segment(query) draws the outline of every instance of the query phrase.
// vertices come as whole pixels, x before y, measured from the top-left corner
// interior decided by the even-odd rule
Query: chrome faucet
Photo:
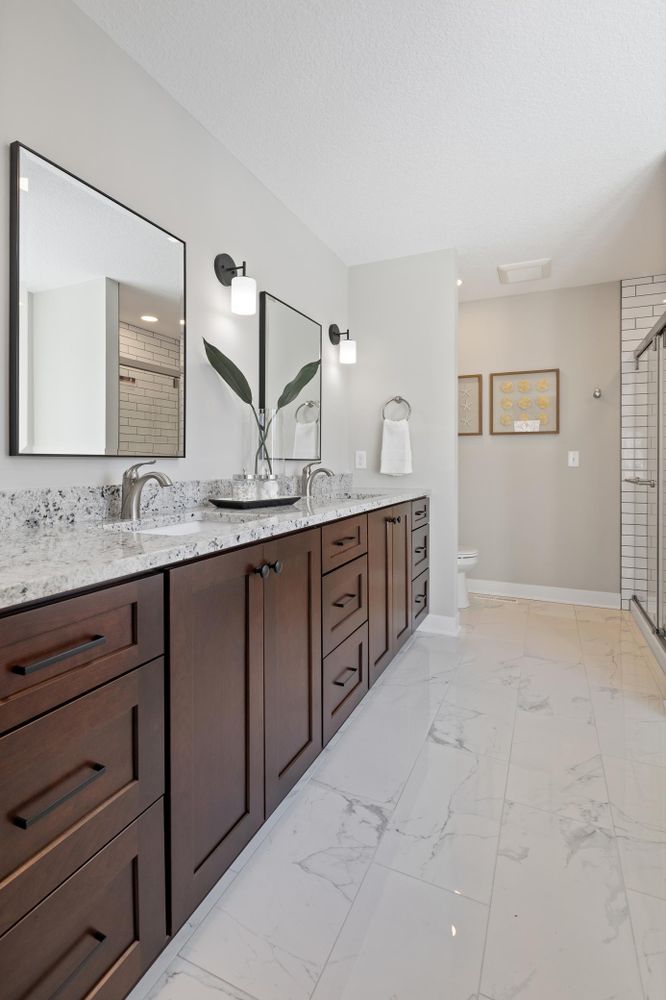
[[[149,461],[137,463],[126,470],[123,475],[122,486],[121,519],[128,519],[135,520],[141,518],[141,497],[143,488],[148,481],[154,480],[162,487],[174,486],[172,480],[164,473],[157,471],[152,471],[139,476],[138,471],[142,466],[155,464],[155,459]]]
[[[317,463],[312,462],[305,465],[302,474],[302,492],[307,500],[311,499],[312,484],[315,478],[320,474],[330,477],[335,475],[333,471],[328,468],[322,466],[318,466]]]

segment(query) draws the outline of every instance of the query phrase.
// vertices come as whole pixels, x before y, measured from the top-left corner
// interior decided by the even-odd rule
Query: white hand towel
[[[412,473],[412,458],[409,427],[408,421],[404,419],[399,420],[383,419],[383,429],[380,473],[388,475],[398,476]]]
[[[302,422],[296,421],[295,428],[293,454],[293,459],[313,459],[317,457],[318,449],[318,421]]]

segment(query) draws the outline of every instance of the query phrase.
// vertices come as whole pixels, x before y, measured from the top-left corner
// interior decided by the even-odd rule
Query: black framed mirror
[[[10,272],[10,454],[17,455],[180,457],[185,456],[185,285],[186,247],[183,241],[17,141],[11,145]]]
[[[314,361],[321,361],[322,326],[300,311],[263,290],[260,295],[260,346],[259,397],[261,407],[275,407],[280,394],[287,383],[292,380],[303,366]],[[303,389],[296,399],[281,411],[281,435],[284,451],[281,459],[305,462],[321,460],[321,363],[317,374]]]

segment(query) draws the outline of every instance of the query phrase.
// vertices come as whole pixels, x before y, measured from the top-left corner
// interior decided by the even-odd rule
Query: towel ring
[[[319,414],[315,413],[314,419],[310,420],[299,420],[299,414],[304,408],[308,411],[312,410],[319,411],[319,404],[317,401],[309,400],[301,404],[300,404],[295,413],[294,418],[297,422],[303,424],[316,423],[319,419]]]
[[[409,420],[411,416],[412,410],[410,403],[404,398],[398,395],[396,395],[386,402],[382,410],[382,418],[386,420],[386,408],[392,403],[401,404],[405,406],[407,410],[407,414],[406,419]]]

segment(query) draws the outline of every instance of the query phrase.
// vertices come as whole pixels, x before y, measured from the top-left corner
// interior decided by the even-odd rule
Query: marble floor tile
[[[527,626],[525,644],[525,655],[560,662],[579,663],[582,658],[581,644],[579,636],[579,624],[574,620],[563,620],[534,615],[530,615]]]
[[[627,895],[638,955],[639,966],[646,1000],[662,1000],[666,995],[666,900],[659,899],[629,890]]]
[[[528,606],[530,614],[538,617],[544,617],[552,619],[558,619],[573,622],[577,620],[576,610],[573,605],[538,601],[529,601]]]
[[[409,778],[377,851],[376,861],[386,866],[485,903],[490,899],[508,765],[488,757],[482,757],[428,740],[425,745]]]
[[[342,930],[313,996],[313,1000],[457,1000],[469,1000],[476,997],[488,909],[478,903],[402,874],[372,865]]]
[[[585,662],[589,680],[591,685],[610,687],[621,690],[650,694],[657,696],[659,691],[651,669],[643,652],[637,646],[630,651],[602,654],[586,654]]]
[[[508,807],[503,821],[481,982],[481,993],[498,1000],[641,1000],[642,994],[626,896],[612,833],[551,814],[513,804]]]
[[[666,767],[666,710],[661,696],[603,686],[591,685],[591,695],[597,731],[602,754]]]
[[[592,707],[586,670],[582,664],[561,663],[530,657],[524,657],[516,663],[520,666],[521,674],[518,697],[518,707],[522,710],[536,715],[555,716],[577,719],[587,722],[592,722]]]
[[[663,768],[614,757],[603,757],[614,824],[627,887],[666,899],[666,772]]]
[[[195,965],[183,959],[177,959],[148,995],[148,1000],[159,997],[159,1000],[256,1000],[250,996]]]
[[[429,737],[435,743],[468,751],[474,754],[493,757],[505,761],[509,759],[518,691],[516,687],[496,681],[469,680],[465,667],[461,667],[457,676],[465,679],[454,681],[433,722]]]
[[[629,623],[631,620],[629,613],[618,609],[611,609],[581,606],[575,606],[575,612],[577,620],[581,622],[602,622],[609,623],[621,621]]]
[[[262,1000],[305,1000],[309,997],[369,865],[388,819],[380,808],[311,782],[236,878],[223,898],[181,951],[183,958]]]
[[[453,677],[461,661],[462,655],[458,648],[452,648],[447,637],[416,635],[410,644],[388,667],[382,677],[382,684],[393,685],[429,684],[434,681],[445,683],[447,679]]]
[[[594,823],[610,829],[612,824],[603,766],[595,727],[585,721],[536,715],[518,710],[516,718],[507,789],[507,799],[574,819],[586,823]]]

